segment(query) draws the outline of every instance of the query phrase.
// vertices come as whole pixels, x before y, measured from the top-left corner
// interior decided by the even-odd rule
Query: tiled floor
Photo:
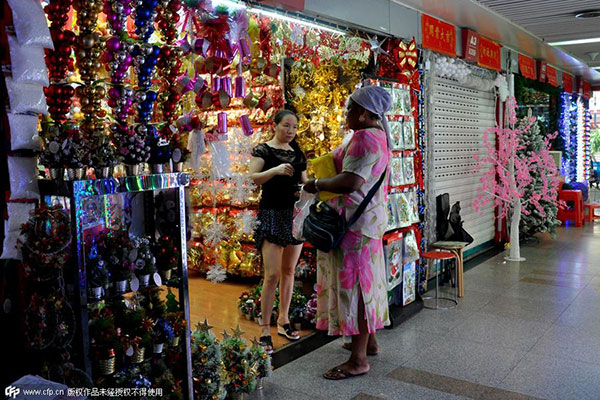
[[[561,228],[556,240],[547,239],[523,245],[522,254],[528,260],[522,263],[506,262],[500,254],[465,273],[466,294],[457,309],[446,311],[424,310],[396,329],[383,331],[378,335],[383,354],[371,358],[371,372],[365,376],[338,382],[327,381],[320,376],[324,371],[346,360],[348,356],[339,339],[277,370],[266,381],[264,389],[251,395],[249,399],[358,399],[367,400],[390,399],[540,399],[574,400],[600,399],[600,222],[593,226],[588,224],[583,228]]]

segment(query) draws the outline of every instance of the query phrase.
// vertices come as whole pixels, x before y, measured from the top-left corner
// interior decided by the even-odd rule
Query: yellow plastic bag
[[[332,153],[328,153],[320,157],[310,160],[311,165],[314,172],[315,178],[321,179],[333,177],[337,175],[337,171],[335,165],[333,155]],[[319,194],[319,201],[327,201],[342,195],[336,194],[331,192],[321,191]]]

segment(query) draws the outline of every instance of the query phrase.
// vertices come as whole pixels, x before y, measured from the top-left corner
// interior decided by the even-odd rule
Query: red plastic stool
[[[455,285],[455,294],[454,299],[447,297],[439,297],[439,269],[435,269],[434,272],[436,276],[436,284],[435,297],[432,296],[422,297],[423,300],[435,300],[435,306],[424,304],[424,308],[437,309],[448,309],[455,308],[458,304],[458,284]],[[458,260],[456,254],[448,251],[429,251],[422,254],[422,258],[426,259],[427,267],[427,279],[428,277],[428,273],[431,268],[431,264],[440,266],[440,261],[455,259],[455,266],[454,270],[455,274],[455,283],[457,280],[457,270]],[[451,303],[451,305],[446,307],[444,306],[440,306],[440,300],[446,301]]]
[[[583,225],[584,221],[582,193],[578,190],[559,190],[558,200],[566,202],[573,202],[574,204],[573,208],[564,208],[566,209],[559,208],[558,214],[557,218],[564,223],[568,220],[574,220],[577,227],[581,227]]]
[[[588,221],[589,222],[594,222],[595,219],[600,219],[600,215],[595,215],[595,211],[596,209],[600,209],[600,204],[598,203],[590,203],[588,204],[584,204],[584,219]],[[587,214],[586,212],[587,209]]]

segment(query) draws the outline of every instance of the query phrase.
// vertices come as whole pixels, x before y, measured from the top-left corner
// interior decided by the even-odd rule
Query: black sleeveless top
[[[261,173],[282,164],[289,163],[294,167],[294,172],[293,176],[283,176],[279,175],[262,184],[262,193],[259,207],[262,209],[288,209],[293,208],[294,204],[297,200],[296,193],[299,189],[299,185],[301,182],[302,172],[306,170],[307,165],[307,161],[305,156],[296,143],[290,143],[293,150],[286,150],[274,148],[265,143],[260,144],[253,149],[252,156],[262,158],[265,162]]]

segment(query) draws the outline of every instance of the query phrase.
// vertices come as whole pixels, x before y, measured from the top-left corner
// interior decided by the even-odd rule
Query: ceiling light
[[[236,1],[228,0],[213,0],[213,6],[217,6],[221,5],[234,8],[246,8],[249,12],[297,24],[320,30],[342,35],[347,34],[344,31],[315,23],[276,12],[254,7],[245,7],[245,5]]]
[[[590,10],[588,11],[584,11],[578,12],[575,14],[575,18],[582,19],[596,18],[600,17],[600,10]]]
[[[554,46],[558,46],[575,45],[579,44],[596,43],[600,42],[600,37],[595,37],[597,38],[580,39],[563,41],[557,42],[553,42],[549,43],[549,45]]]

